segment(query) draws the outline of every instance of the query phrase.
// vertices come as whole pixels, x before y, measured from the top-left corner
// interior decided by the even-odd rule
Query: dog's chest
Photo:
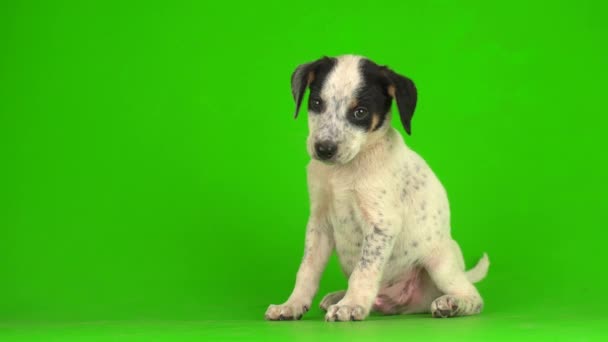
[[[330,212],[329,219],[332,227],[336,250],[342,267],[345,273],[350,274],[354,268],[360,256],[362,243],[365,235],[365,226],[354,197],[349,191],[334,193],[332,204],[330,207]]]

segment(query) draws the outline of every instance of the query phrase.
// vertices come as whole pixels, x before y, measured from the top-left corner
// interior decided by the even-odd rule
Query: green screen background
[[[452,332],[461,336],[567,336],[568,331],[580,337],[605,335],[606,310],[607,160],[606,146],[607,10],[601,1],[518,1],[248,2],[209,1],[139,2],[21,1],[0,4],[0,321],[4,338],[58,340],[129,337],[124,340],[188,338],[309,337],[319,334],[349,339],[404,330],[411,336]],[[492,263],[488,277],[478,286],[487,304],[482,316],[440,323],[423,317],[375,317],[359,325],[326,326],[316,305],[324,292],[346,288],[346,282],[334,257],[327,268],[313,310],[302,322],[274,323],[262,321],[267,304],[283,302],[290,293],[302,252],[308,205],[305,174],[306,113],[294,122],[289,79],[297,64],[344,53],[362,54],[414,79],[420,94],[408,144],[426,159],[447,188],[452,208],[454,238],[460,243],[469,267],[486,251]],[[73,326],[65,322],[99,322]],[[396,115],[392,124],[403,132]]]

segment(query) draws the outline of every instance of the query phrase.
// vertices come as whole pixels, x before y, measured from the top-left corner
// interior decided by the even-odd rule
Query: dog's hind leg
[[[341,291],[331,292],[324,296],[319,305],[322,310],[327,311],[328,307],[337,303],[343,298],[347,291],[343,290]]]
[[[437,298],[431,303],[430,309],[433,317],[447,317],[471,315],[477,314],[483,309],[483,300],[475,287],[469,279],[462,266],[461,260],[462,256],[459,249],[454,248],[455,241],[448,241],[450,245],[437,248],[432,255],[425,260],[425,267],[429,275],[437,287],[444,295]]]

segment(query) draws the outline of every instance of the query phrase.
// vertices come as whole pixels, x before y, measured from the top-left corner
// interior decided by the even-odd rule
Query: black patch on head
[[[363,81],[361,86],[356,95],[357,101],[357,106],[350,108],[346,118],[354,125],[360,127],[366,131],[371,129],[376,117],[378,123],[372,128],[375,130],[383,126],[393,98],[396,100],[402,123],[407,133],[411,135],[411,122],[417,101],[417,91],[414,84],[409,78],[399,75],[385,66],[380,66],[367,59],[362,59],[359,66]],[[291,77],[292,94],[296,103],[295,117],[297,117],[306,88],[310,86],[309,110],[314,113],[322,113],[326,108],[323,100],[319,95],[327,75],[337,63],[337,58],[324,57],[318,60],[298,66]],[[359,107],[365,107],[369,113],[366,117],[356,119],[355,112]]]
[[[310,85],[309,105],[308,106],[309,111],[316,113],[321,113],[325,111],[326,107],[326,103],[321,97],[321,93],[323,86],[328,74],[331,72],[337,62],[335,58],[330,58],[318,66],[315,72],[315,76],[313,80]],[[321,103],[320,107],[316,107],[313,102],[318,99]]]
[[[318,60],[298,66],[291,76],[291,82],[292,94],[296,103],[295,115],[296,119],[307,87],[310,87],[311,91],[309,105],[315,100],[321,100],[319,92],[328,73],[332,70],[336,63],[336,59],[334,58],[324,57]],[[321,101],[320,105],[310,109],[317,112],[323,112],[323,101]]]
[[[401,120],[406,132],[411,135],[411,122],[417,101],[417,91],[414,84],[409,78],[399,75],[385,66],[380,66],[369,60],[363,59],[360,65],[363,78],[363,84],[360,88],[357,95],[358,102],[358,106],[363,106],[368,108],[370,112],[378,116],[378,123],[374,129],[375,130],[382,126],[390,109],[393,95],[396,100],[400,115]],[[368,122],[362,123],[352,123],[370,130],[372,121],[370,114]]]
[[[366,59],[362,59],[359,66],[362,77],[362,84],[358,90],[356,95],[357,103],[357,107],[352,109],[347,115],[348,120],[353,124],[366,130],[370,130],[373,122],[373,116],[378,115],[378,122],[374,128],[375,130],[382,126],[389,111],[392,99],[388,92],[389,81],[383,72],[381,67]],[[359,107],[363,107],[367,108],[370,114],[363,120],[357,120],[354,116],[354,109]]]

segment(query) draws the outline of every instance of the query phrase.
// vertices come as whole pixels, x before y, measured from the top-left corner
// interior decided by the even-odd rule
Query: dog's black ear
[[[412,80],[408,78],[398,74],[387,68],[386,72],[388,80],[388,93],[396,100],[402,124],[407,134],[411,136],[411,122],[415,109],[417,101],[417,90]]]
[[[291,76],[291,85],[292,93],[296,106],[294,117],[296,119],[306,90],[315,79],[317,71],[321,67],[332,63],[332,59],[328,57],[324,57],[318,60],[298,66]]]

